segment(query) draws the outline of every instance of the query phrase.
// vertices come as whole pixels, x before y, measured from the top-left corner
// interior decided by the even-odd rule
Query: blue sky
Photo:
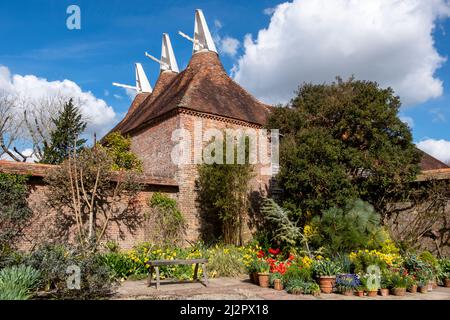
[[[275,7],[283,1],[260,0],[256,1],[170,1],[131,0],[127,1],[101,0],[94,1],[28,0],[26,1],[0,1],[0,66],[8,68],[11,78],[15,75],[33,75],[51,82],[69,79],[78,85],[83,92],[91,91],[95,99],[102,99],[115,113],[114,120],[101,122],[106,130],[125,113],[131,101],[123,89],[111,86],[112,81],[134,84],[133,62],[141,62],[153,86],[157,78],[159,66],[144,56],[145,50],[158,57],[161,49],[161,33],[169,32],[180,70],[186,66],[191,56],[192,44],[176,34],[179,29],[192,35],[195,8],[203,9],[210,28],[216,40],[224,66],[236,80],[262,100],[272,103],[286,101],[298,84],[304,81],[320,82],[333,80],[336,75],[347,76],[353,74],[359,79],[376,80],[383,86],[390,85],[405,97],[406,105],[400,113],[403,118],[411,123],[415,142],[432,141],[423,148],[445,160],[450,159],[450,62],[447,58],[450,52],[450,19],[446,0],[426,1],[417,0],[419,13],[412,13],[401,8],[393,1],[383,0],[385,7],[378,16],[379,8],[370,7],[363,2],[353,8],[346,7],[345,0],[327,1],[325,8],[323,0],[300,0]],[[66,29],[67,7],[76,3],[81,9],[81,30]],[[359,29],[361,12],[371,18],[382,32],[375,34],[370,24]],[[224,39],[231,39],[240,45],[230,51],[220,45]],[[331,15],[342,17],[342,26],[337,22],[326,24]],[[375,39],[364,45],[364,32]],[[408,28],[413,30],[409,35],[399,23],[406,23]],[[284,86],[280,90],[268,78]],[[398,10],[400,18],[388,16]],[[444,140],[445,144],[436,147],[437,140]]]
[[[271,18],[263,13],[264,8],[275,6],[276,1],[250,1],[244,5],[240,2],[226,1],[114,1],[107,0],[93,1],[53,1],[30,0],[22,2],[10,1],[0,3],[0,38],[2,42],[0,49],[0,64],[6,66],[15,74],[32,74],[50,80],[72,79],[84,89],[92,91],[96,97],[104,99],[119,112],[125,112],[129,105],[129,99],[121,101],[113,97],[114,93],[126,97],[122,89],[113,87],[111,81],[134,84],[133,62],[142,62],[152,85],[154,84],[159,72],[159,66],[144,56],[145,50],[159,57],[161,49],[161,34],[165,32],[169,33],[180,69],[186,66],[191,56],[192,43],[177,35],[179,29],[189,34],[193,33],[194,10],[200,7],[204,10],[212,32],[217,29],[214,23],[215,19],[222,24],[221,33],[231,35],[236,38],[243,38],[246,33],[255,32],[266,25]],[[66,25],[66,8],[71,4],[77,4],[81,9],[82,21],[81,30],[67,30]],[[234,63],[227,55],[220,57],[228,71]],[[106,89],[110,92],[109,96],[104,95]]]

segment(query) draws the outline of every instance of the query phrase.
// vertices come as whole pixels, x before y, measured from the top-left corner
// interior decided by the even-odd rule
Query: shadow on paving
[[[387,297],[378,296],[376,297],[350,297],[339,294],[322,294],[317,297],[309,295],[293,295],[283,291],[277,291],[273,289],[263,288],[253,284],[246,278],[217,278],[215,279],[210,279],[210,284],[206,288],[202,283],[189,281],[183,282],[178,281],[172,282],[167,280],[161,282],[160,290],[156,290],[155,285],[148,287],[146,280],[132,281],[129,280],[122,283],[118,289],[113,299],[128,299],[176,300],[180,299],[203,300],[450,300],[450,288],[439,287],[425,294],[418,293],[414,294],[408,293],[402,297],[391,295]]]

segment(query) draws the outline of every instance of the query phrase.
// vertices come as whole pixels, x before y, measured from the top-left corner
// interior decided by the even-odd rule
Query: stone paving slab
[[[263,288],[253,284],[246,278],[212,278],[208,287],[198,282],[174,282],[162,281],[159,291],[153,286],[148,288],[146,280],[132,281],[129,280],[122,283],[118,289],[113,299],[121,299],[128,300],[132,299],[171,300],[177,300],[181,299],[192,300],[450,300],[450,288],[439,287],[425,294],[418,293],[414,294],[408,293],[402,297],[391,295],[387,297],[378,296],[376,297],[368,297],[346,296],[339,294],[322,294],[317,297],[310,295],[293,295],[283,291],[277,291],[273,289]]]

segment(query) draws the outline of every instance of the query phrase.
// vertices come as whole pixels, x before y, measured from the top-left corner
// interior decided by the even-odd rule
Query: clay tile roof
[[[163,71],[160,75],[151,94],[147,93],[142,93],[137,95],[131,105],[126,115],[123,120],[110,131],[111,132],[118,131],[124,134],[129,131],[129,128],[132,127],[134,122],[141,117],[141,114],[145,111],[146,107],[150,106],[156,97],[160,95],[166,88],[175,77],[177,73],[170,71]]]
[[[49,173],[49,171],[57,167],[56,165],[41,164],[35,163],[19,162],[3,160],[0,160],[0,173],[26,175],[43,178]],[[158,177],[145,175],[143,174],[138,177],[138,182],[148,185],[166,186],[173,187],[179,186],[175,179],[164,177]]]
[[[0,160],[0,173],[27,175],[39,177],[44,177],[48,171],[55,167],[53,165],[41,164],[21,162],[10,161],[4,160]]]
[[[258,101],[228,76],[221,63],[217,54],[213,52],[200,52],[193,55],[186,69],[168,83],[164,91],[150,99],[146,100],[141,106],[122,129],[122,134],[144,126],[152,120],[178,108],[182,108],[239,120],[258,125],[265,125],[269,113],[270,107]]]
[[[421,162],[420,163],[420,167],[421,171],[425,171],[443,169],[450,169],[450,167],[444,163],[425,152],[421,150],[420,151],[422,154]]]
[[[121,129],[127,122],[133,113],[137,111],[139,106],[150,96],[153,94],[149,93],[140,93],[135,96],[135,97],[126,115],[110,132],[119,131],[121,131]]]

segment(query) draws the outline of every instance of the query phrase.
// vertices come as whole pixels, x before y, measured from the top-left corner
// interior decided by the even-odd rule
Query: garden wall
[[[20,241],[19,246],[22,249],[28,250],[44,242],[54,241],[59,238],[65,238],[66,240],[73,241],[74,229],[73,225],[69,229],[68,236],[63,235],[56,231],[56,226],[61,224],[61,217],[63,217],[63,213],[55,211],[47,205],[48,196],[47,192],[47,187],[43,179],[46,174],[53,166],[46,165],[0,161],[0,172],[14,174],[25,174],[30,176],[28,182],[30,193],[28,199],[29,205],[34,214],[25,229],[25,237]],[[106,235],[103,242],[110,240],[116,241],[124,248],[131,248],[137,243],[152,240],[152,235],[154,232],[152,216],[154,211],[148,205],[148,201],[155,192],[159,192],[175,199],[178,199],[179,191],[177,184],[172,178],[142,178],[143,188],[138,194],[136,207],[139,209],[135,215],[111,223],[106,231]],[[70,218],[65,221],[68,225],[72,224]]]
[[[443,210],[438,212],[430,212],[426,210],[428,204],[422,204],[420,207],[409,208],[410,204],[406,203],[397,204],[400,207],[408,207],[409,209],[400,212],[391,216],[386,222],[391,234],[396,241],[403,242],[408,246],[420,250],[427,250],[438,256],[450,256],[450,199]]]
[[[131,217],[111,222],[102,241],[104,243],[111,240],[119,243],[121,247],[126,249],[131,248],[136,244],[146,241],[152,241],[152,235],[154,231],[152,218],[153,214],[153,209],[148,206],[148,201],[155,192],[159,192],[168,196],[176,199],[178,195],[178,188],[174,186],[145,185],[143,190],[139,194],[137,198],[139,211]],[[29,204],[33,211],[33,216],[29,226],[25,231],[26,237],[20,242],[20,248],[27,250],[43,242],[55,241],[55,239],[61,238],[56,230],[57,217],[58,213],[51,209],[46,203],[47,198],[46,191],[47,188],[41,178],[31,178],[29,185],[31,191],[29,197]],[[75,233],[75,226],[71,226],[69,233],[69,237],[61,237],[65,240],[74,241],[73,236]],[[98,220],[102,223],[102,218]]]

